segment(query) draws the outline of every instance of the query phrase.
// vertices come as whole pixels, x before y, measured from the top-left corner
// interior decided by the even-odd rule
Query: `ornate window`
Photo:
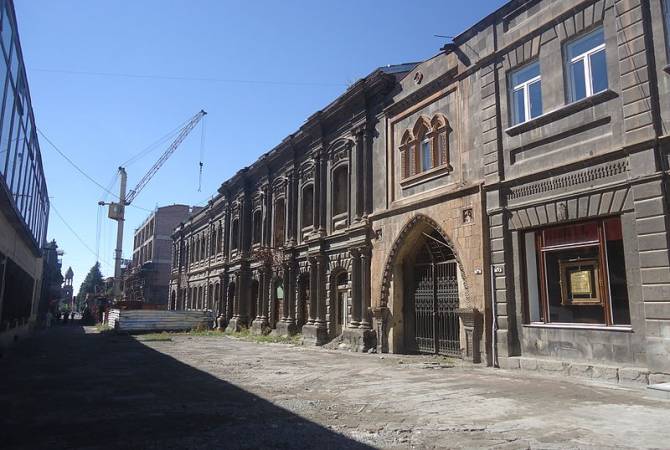
[[[223,233],[224,232],[220,224],[218,228],[217,239],[216,248],[217,254],[220,254],[222,251]]]
[[[442,114],[437,114],[430,120],[423,116],[418,119],[412,130],[405,130],[400,143],[400,158],[402,179],[405,179],[441,167],[449,167],[448,122]]]
[[[274,247],[281,247],[284,245],[285,229],[285,220],[286,214],[285,205],[285,201],[282,197],[282,199],[278,199],[275,203],[274,212]]]
[[[236,217],[236,219],[234,219],[232,223],[231,240],[231,250],[236,250],[238,249],[239,241],[239,221]]]
[[[313,226],[314,222],[314,188],[312,184],[311,184],[303,188],[302,195],[302,202],[301,215],[302,221],[301,225],[303,229],[309,227]]]
[[[210,255],[215,255],[216,253],[217,235],[217,231],[216,227],[212,227],[212,231],[210,235]]]
[[[253,217],[253,222],[252,243],[257,244],[261,242],[262,228],[262,214],[260,208],[254,212]]]
[[[344,164],[333,171],[333,215],[336,216],[348,212],[348,190],[349,192],[348,169]]]
[[[203,234],[200,239],[200,258],[201,260],[205,258],[206,256],[206,242],[205,235]]]

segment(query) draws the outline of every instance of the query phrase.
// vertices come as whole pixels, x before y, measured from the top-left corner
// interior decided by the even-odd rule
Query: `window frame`
[[[523,322],[525,326],[577,328],[591,329],[595,328],[608,329],[621,329],[628,330],[632,329],[632,317],[628,316],[631,324],[615,323],[612,293],[612,281],[610,277],[610,263],[607,248],[606,221],[618,218],[620,227],[624,227],[620,216],[608,216],[562,224],[553,224],[540,228],[525,230],[519,236],[519,255],[521,262],[523,306]],[[550,315],[550,301],[548,289],[546,254],[555,251],[588,248],[597,248],[597,276],[601,281],[596,290],[598,294],[603,296],[602,303],[602,323],[568,322],[552,321]],[[590,224],[594,222],[597,226],[597,240],[555,245],[543,245],[543,231],[554,228],[565,226]],[[532,234],[533,247],[532,252],[536,259],[535,265],[538,301],[540,315],[539,320],[532,320],[530,316],[531,302],[529,291],[529,270],[526,235]],[[631,312],[631,297],[628,295],[628,307]]]
[[[593,79],[591,67],[591,57],[596,54],[602,51],[605,55],[605,61],[607,57],[605,34],[604,27],[601,25],[568,41],[565,45],[565,67],[568,83],[567,90],[569,97],[569,103],[571,103],[591,97],[596,94],[606,91],[609,87],[609,75],[607,81],[607,86],[598,92],[594,92],[593,87]],[[582,41],[599,32],[603,34],[603,42],[600,44],[578,55],[571,58],[569,56],[569,48],[581,41]],[[585,96],[581,98],[576,98],[573,89],[574,80],[573,82],[572,66],[579,61],[583,61],[584,83]],[[605,67],[607,71],[607,63]]]
[[[525,123],[543,114],[542,95],[542,87],[541,83],[542,79],[541,67],[539,58],[527,63],[509,72],[509,96],[510,114],[512,125],[513,126]],[[532,116],[530,96],[530,86],[536,83],[540,83],[540,104],[541,111],[537,116]],[[539,74],[536,76],[516,85],[513,82],[514,75],[535,65],[537,65]],[[514,99],[514,94],[520,90],[523,92],[524,106],[524,116],[523,120],[517,117]]]

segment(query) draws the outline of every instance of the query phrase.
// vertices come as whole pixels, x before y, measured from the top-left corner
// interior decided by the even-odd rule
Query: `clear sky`
[[[37,128],[100,184],[107,186],[113,179],[119,165],[178,126],[201,109],[207,110],[202,191],[198,193],[198,165],[201,149],[201,130],[198,126],[134,202],[143,209],[172,203],[201,204],[214,194],[222,182],[295,131],[306,118],[342,93],[347,85],[383,65],[417,61],[434,56],[445,41],[432,35],[457,35],[506,2],[499,0],[384,1],[342,0],[325,2],[305,1],[145,0],[132,1],[80,0],[14,0]],[[48,234],[64,251],[63,272],[71,265],[75,274],[75,291],[99,254],[103,276],[112,275],[116,225],[103,214],[98,238],[99,202],[106,194],[76,171],[40,137],[44,165],[52,206]],[[132,232],[149,214],[138,208],[127,208],[124,258],[132,257]],[[131,189],[167,146],[167,142],[142,159],[127,167]],[[58,211],[87,245],[81,243],[53,210]]]

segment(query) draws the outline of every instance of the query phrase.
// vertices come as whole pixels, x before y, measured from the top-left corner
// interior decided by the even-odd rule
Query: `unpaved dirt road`
[[[169,341],[96,333],[92,330],[70,325],[39,333],[0,361],[0,448],[138,448],[164,449],[181,448],[388,448],[670,448],[670,401],[645,398],[646,391],[483,368],[450,367],[438,358],[357,354],[281,344],[260,344],[224,337],[173,335]]]

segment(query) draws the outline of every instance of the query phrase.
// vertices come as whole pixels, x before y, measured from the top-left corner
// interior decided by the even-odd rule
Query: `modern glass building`
[[[0,346],[29,330],[36,320],[36,306],[41,286],[42,270],[42,248],[45,242],[49,210],[49,201],[19,38],[13,2],[9,0],[0,0],[0,90],[2,94],[0,106]]]

